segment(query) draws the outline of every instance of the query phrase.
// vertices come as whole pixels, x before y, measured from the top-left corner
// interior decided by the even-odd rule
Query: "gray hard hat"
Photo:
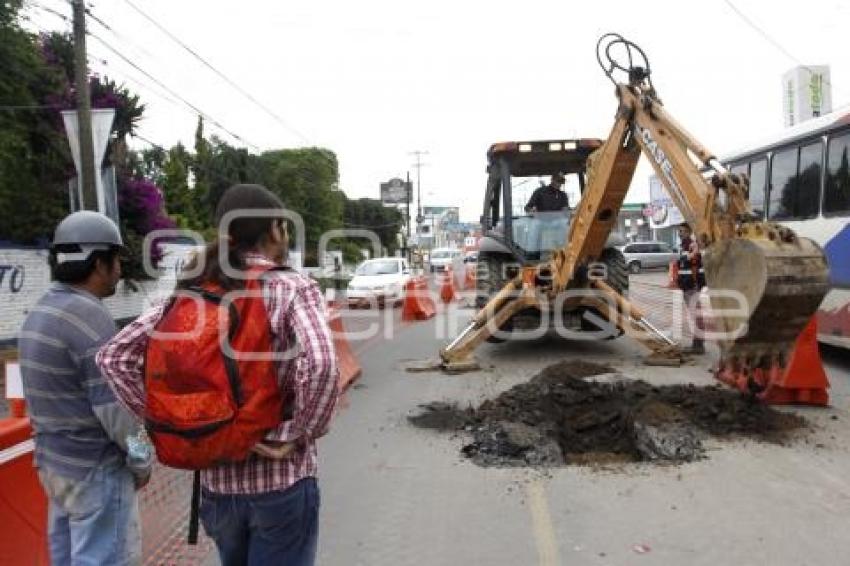
[[[52,247],[63,245],[77,245],[81,248],[79,253],[62,253],[58,262],[86,260],[92,251],[105,250],[115,247],[122,247],[123,243],[120,232],[116,224],[108,217],[100,213],[92,211],[78,211],[67,216],[60,222],[55,231]]]

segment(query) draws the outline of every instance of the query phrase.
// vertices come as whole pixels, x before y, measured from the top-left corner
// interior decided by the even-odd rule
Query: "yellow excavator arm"
[[[472,351],[514,314],[529,307],[547,309],[565,290],[586,287],[594,292],[581,294],[580,306],[592,308],[627,334],[644,343],[652,352],[652,361],[677,363],[681,356],[678,345],[653,326],[634,305],[586,268],[600,257],[632,180],[641,153],[646,155],[673,201],[693,229],[703,255],[718,340],[721,347],[721,366],[744,368],[781,365],[794,340],[816,310],[827,290],[827,263],[820,247],[783,226],[754,217],[747,201],[748,179],[728,172],[716,158],[666,112],[652,85],[648,61],[639,47],[618,35],[610,34],[601,39],[596,51],[601,65],[615,85],[619,105],[614,124],[604,144],[588,158],[586,190],[572,217],[565,247],[555,251],[547,264],[524,267],[474,318],[453,342],[440,352],[444,367],[452,371],[473,368]],[[609,57],[613,45],[626,48],[630,62],[627,69]],[[615,82],[613,72],[619,70],[628,74],[628,82]],[[714,171],[709,182],[700,171],[706,167]],[[633,66],[633,55],[639,55],[646,66]],[[602,63],[602,53],[608,57],[609,66]]]

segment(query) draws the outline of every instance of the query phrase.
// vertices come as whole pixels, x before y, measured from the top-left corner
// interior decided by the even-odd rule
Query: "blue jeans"
[[[314,564],[317,547],[318,529],[319,489],[315,478],[309,477],[301,480],[285,490],[253,495],[231,495],[214,493],[203,489],[200,510],[200,518],[206,533],[215,541],[223,566],[264,566],[268,565],[309,566]]]
[[[95,469],[84,482],[73,480],[39,469],[39,476],[48,498],[48,534],[52,566],[66,566],[135,565],[141,563],[141,544],[138,506],[134,480],[130,471],[124,467],[116,469]]]

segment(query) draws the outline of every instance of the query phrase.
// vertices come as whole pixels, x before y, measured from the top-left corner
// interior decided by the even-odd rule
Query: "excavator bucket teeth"
[[[815,313],[828,289],[828,268],[824,254],[820,247],[809,239],[787,236],[788,232],[769,224],[759,225],[745,232],[745,237],[718,241],[707,249],[704,258],[706,279],[709,290],[716,332],[720,332],[721,363],[741,364],[750,367],[766,367],[773,364],[783,365],[797,337]]]

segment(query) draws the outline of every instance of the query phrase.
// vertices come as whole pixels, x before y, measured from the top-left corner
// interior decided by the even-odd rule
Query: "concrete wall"
[[[0,248],[0,345],[13,345],[18,331],[30,307],[37,301],[50,285],[49,269],[47,263],[47,250],[27,248]],[[125,281],[120,283],[115,295],[104,302],[116,321],[135,317],[153,302],[167,296],[173,288],[175,270],[180,268],[189,255],[196,248],[187,245],[167,244],[164,247],[165,256],[160,266],[160,278],[135,284],[139,288],[135,291]]]

